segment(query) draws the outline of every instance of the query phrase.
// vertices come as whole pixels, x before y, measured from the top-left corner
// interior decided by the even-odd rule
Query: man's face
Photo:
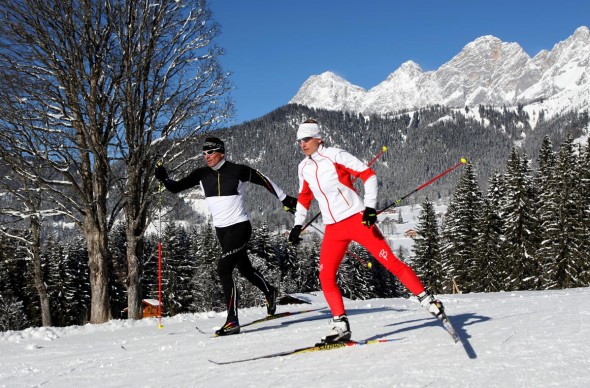
[[[219,163],[224,156],[224,154],[220,152],[212,150],[207,150],[209,151],[203,151],[203,155],[204,159],[209,167],[212,167]]]

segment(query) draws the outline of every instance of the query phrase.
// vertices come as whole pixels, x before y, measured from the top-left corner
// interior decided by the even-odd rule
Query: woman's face
[[[306,156],[309,156],[316,152],[320,145],[322,141],[321,139],[307,137],[300,140],[299,139],[299,144],[302,151]]]

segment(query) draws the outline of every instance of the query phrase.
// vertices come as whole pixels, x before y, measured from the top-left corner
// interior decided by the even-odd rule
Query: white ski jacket
[[[313,198],[317,200],[321,211],[324,224],[333,224],[362,211],[367,207],[375,208],[377,200],[377,179],[373,170],[351,154],[341,149],[320,145],[317,152],[301,161],[298,167],[299,187],[298,202],[295,217],[295,225],[303,225]],[[353,187],[351,176],[359,177],[364,183],[364,201]]]

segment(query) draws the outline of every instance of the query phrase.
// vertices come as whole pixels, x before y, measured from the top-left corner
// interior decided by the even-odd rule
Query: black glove
[[[297,245],[302,240],[299,236],[303,227],[300,225],[295,225],[290,232],[288,240],[289,244],[293,245]]]
[[[160,164],[159,164],[156,166],[155,173],[156,180],[157,179],[161,181],[165,180],[169,177],[168,176],[166,169]]]
[[[294,214],[296,209],[297,203],[297,199],[288,195],[282,200],[282,203],[285,211],[289,212]]]
[[[377,213],[375,209],[374,208],[366,207],[362,218],[362,223],[369,228],[376,223],[377,219]]]

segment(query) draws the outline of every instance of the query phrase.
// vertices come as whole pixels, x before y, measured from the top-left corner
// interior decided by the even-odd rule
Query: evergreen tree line
[[[158,300],[158,241],[162,241],[162,296],[163,316],[171,316],[176,314],[224,310],[223,296],[216,269],[216,264],[221,250],[212,225],[207,223],[199,227],[186,227],[182,222],[171,222],[162,227],[161,236],[152,234],[146,237],[142,262],[143,275],[141,281],[144,297]],[[64,242],[49,236],[43,246],[43,267],[54,326],[85,324],[89,321],[90,286],[87,249],[83,238],[79,237]],[[254,227],[248,250],[253,265],[283,294],[312,292],[320,289],[317,262],[321,240],[317,233],[306,234],[304,243],[295,248],[288,244],[286,234],[270,231],[266,223]],[[22,246],[0,236],[0,330],[16,330],[41,324],[38,296],[33,285],[33,267]],[[393,297],[405,295],[394,277],[378,264],[369,269],[363,263],[371,260],[369,254],[360,247],[351,246],[351,250],[360,260],[350,257],[345,258],[338,276],[345,296],[354,299],[365,299],[379,297]],[[114,226],[109,239],[112,259],[109,282],[111,313],[112,318],[124,318],[124,310],[127,306],[126,286],[125,225]],[[264,306],[264,296],[260,291],[243,279],[235,272],[241,307]]]
[[[415,247],[413,264],[427,286],[437,293],[548,289],[590,285],[589,263],[590,221],[590,145],[577,144],[569,136],[555,152],[550,137],[545,136],[536,161],[530,160],[525,152],[513,148],[503,173],[493,173],[488,181],[486,195],[482,194],[474,165],[468,164],[454,192],[447,211],[440,225],[429,201],[425,203]],[[210,224],[189,228],[179,222],[166,224],[162,231],[163,253],[163,297],[164,315],[224,309],[216,272],[216,261],[220,252],[214,230]],[[84,238],[58,236],[45,238],[42,253],[42,269],[49,296],[54,326],[88,323],[90,294],[88,256]],[[257,221],[249,250],[252,261],[282,293],[318,291],[317,261],[321,240],[317,234],[309,233],[304,244],[296,249],[286,243],[286,236],[275,232],[282,229]],[[39,303],[33,280],[34,270],[25,245],[3,235],[0,239],[0,330],[19,329],[40,324]],[[338,276],[345,296],[353,299],[403,296],[405,291],[390,274],[377,264],[369,270],[353,257],[346,257]],[[127,304],[127,274],[125,225],[116,224],[109,235],[111,316],[117,319]],[[141,280],[143,298],[158,299],[158,278],[157,235],[148,235],[142,239]],[[242,307],[263,305],[262,294],[238,277]],[[366,262],[373,260],[364,249],[352,245],[350,250]],[[16,229],[11,234],[23,236],[30,232],[25,229]],[[403,252],[396,252],[404,259]]]
[[[590,142],[585,146],[574,143],[572,135],[568,137],[555,152],[550,139],[547,135],[543,140],[537,161],[538,167],[534,171],[525,152],[519,152],[513,148],[503,173],[497,172],[490,177],[485,195],[480,189],[475,168],[472,164],[468,164],[455,190],[444,218],[439,224],[432,201],[426,199],[419,219],[418,234],[414,248],[414,267],[427,286],[437,293],[559,289],[590,286]]]

